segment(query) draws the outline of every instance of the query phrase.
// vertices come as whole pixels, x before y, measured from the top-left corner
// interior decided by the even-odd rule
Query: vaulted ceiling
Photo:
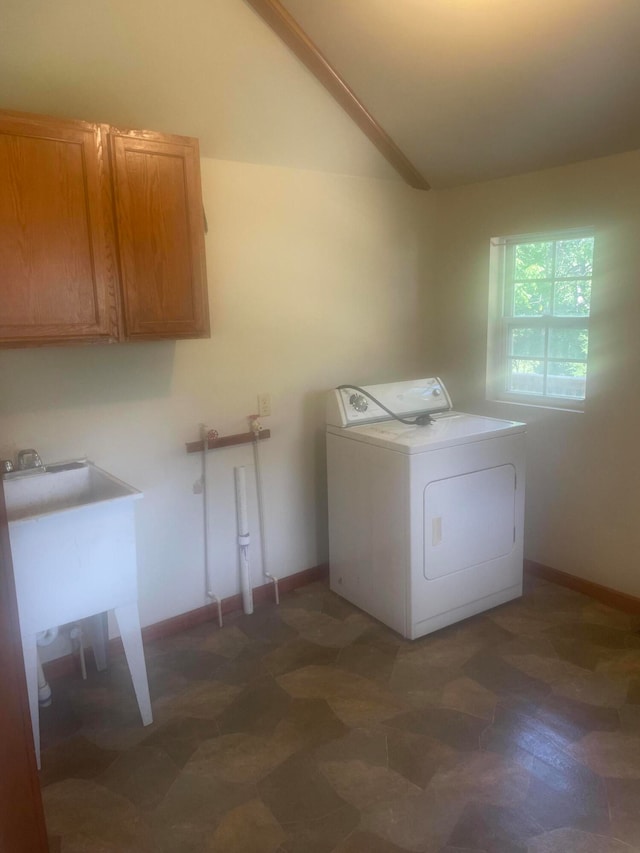
[[[514,174],[640,148],[640,2],[634,0],[342,0],[280,0],[415,168],[435,187],[443,187]],[[42,112],[200,136],[203,154],[214,157],[396,179],[394,170],[309,72],[244,0],[109,0],[4,0],[0,12],[0,107]]]
[[[519,173],[640,148],[640,2],[636,0],[393,0],[282,0],[283,4],[420,172],[435,186],[449,186]]]

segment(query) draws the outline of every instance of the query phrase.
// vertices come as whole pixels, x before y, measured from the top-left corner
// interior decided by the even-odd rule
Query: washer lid
[[[434,423],[424,426],[407,425],[391,420],[366,425],[344,428],[328,425],[326,431],[350,439],[360,441],[409,454],[434,450],[453,445],[459,445],[525,431],[526,425],[519,422],[503,420],[456,412],[433,415]]]

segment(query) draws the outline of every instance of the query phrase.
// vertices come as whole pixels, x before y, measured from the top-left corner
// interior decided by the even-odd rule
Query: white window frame
[[[507,259],[518,244],[558,241],[583,237],[595,237],[594,227],[492,238],[490,244],[490,272],[487,365],[487,399],[524,405],[578,411],[583,411],[588,390],[588,359],[585,386],[585,398],[581,398],[544,394],[531,394],[508,390],[507,382],[509,359],[509,334],[511,329],[520,326],[528,328],[540,327],[546,330],[544,361],[548,363],[551,359],[547,356],[548,330],[552,328],[586,328],[589,334],[591,310],[589,315],[577,317],[556,317],[548,314],[534,317],[516,317],[507,312],[506,307],[512,304],[513,282],[507,275]]]

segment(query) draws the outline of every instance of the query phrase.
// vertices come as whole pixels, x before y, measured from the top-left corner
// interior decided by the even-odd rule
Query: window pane
[[[590,312],[591,284],[591,280],[579,280],[575,281],[570,280],[566,281],[557,281],[555,287],[554,309],[553,313],[557,316],[589,316]]]
[[[509,349],[510,355],[515,356],[525,356],[541,358],[544,357],[545,343],[545,330],[542,328],[511,328],[509,338],[510,342]],[[564,354],[560,357],[570,357]]]
[[[549,331],[549,350],[548,354],[550,358],[571,359],[579,359],[586,360],[588,352],[588,330],[584,329],[571,329],[551,328]]]
[[[507,378],[507,390],[510,391],[532,394],[543,394],[544,383],[544,364],[542,360],[525,359],[509,358],[509,368]]]
[[[556,276],[560,277],[581,276],[592,276],[594,237],[589,237],[558,241],[556,251]]]
[[[550,362],[547,380],[547,392],[549,395],[580,399],[584,399],[585,395],[586,377],[586,364],[578,364],[570,362]]]
[[[515,272],[514,276],[515,280],[530,279],[551,278],[553,273],[552,267],[553,261],[553,242],[538,242],[520,244],[515,247]]]
[[[551,292],[552,286],[550,281],[533,281],[522,282],[514,284],[514,309],[513,316],[519,317],[536,316],[541,316],[550,313],[551,307]]]

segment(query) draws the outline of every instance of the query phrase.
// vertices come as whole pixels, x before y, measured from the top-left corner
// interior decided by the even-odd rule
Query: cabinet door
[[[117,270],[113,239],[113,226],[104,128],[87,123],[0,112],[0,344],[14,346],[81,341],[102,341],[118,338],[117,303]]]
[[[208,305],[198,143],[195,139],[138,131],[118,131],[111,129],[112,170],[125,332],[127,339],[148,339],[205,337],[209,335]]]

